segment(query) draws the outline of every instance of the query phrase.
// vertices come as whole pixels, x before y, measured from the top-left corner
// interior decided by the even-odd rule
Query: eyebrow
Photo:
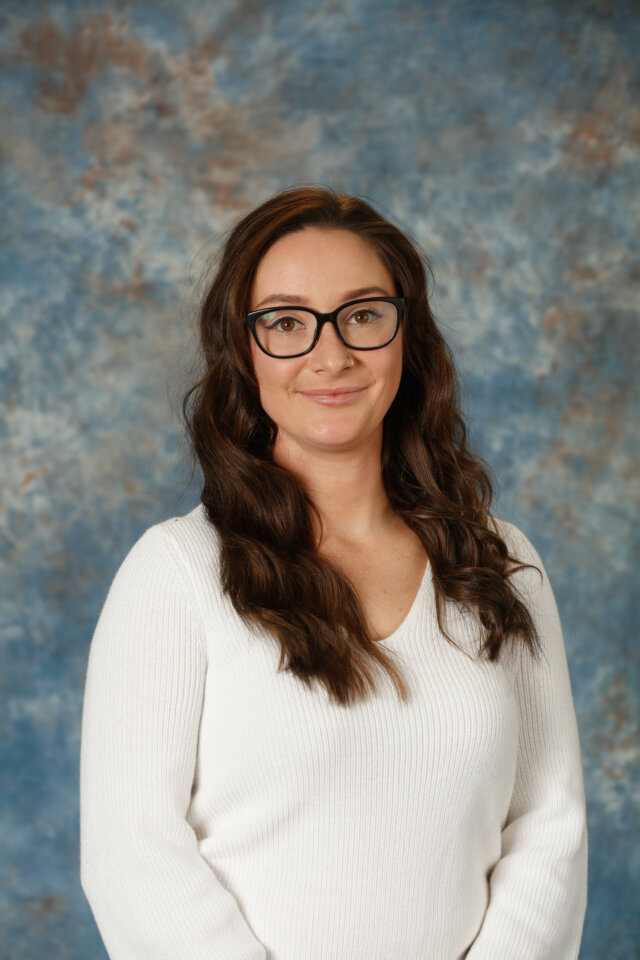
[[[268,303],[271,303],[276,301],[284,305],[308,304],[310,302],[306,298],[300,295],[294,295],[278,293],[269,296],[264,299],[253,308],[255,310]],[[343,294],[343,303],[353,299],[370,294],[380,294],[383,296],[392,296],[380,287],[366,287],[347,292]]]

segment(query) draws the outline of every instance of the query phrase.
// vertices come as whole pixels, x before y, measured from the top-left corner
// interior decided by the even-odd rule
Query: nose
[[[350,356],[349,349],[340,339],[335,329],[331,323],[324,323],[317,343],[309,355],[312,366],[316,369],[342,369]]]

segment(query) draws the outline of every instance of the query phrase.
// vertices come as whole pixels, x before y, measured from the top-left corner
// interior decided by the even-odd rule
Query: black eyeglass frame
[[[305,355],[313,350],[319,339],[324,323],[331,323],[341,341],[348,349],[359,350],[376,350],[388,345],[396,337],[404,312],[405,298],[389,297],[381,297],[359,298],[344,303],[333,311],[328,313],[321,313],[311,308],[288,304],[263,308],[248,312],[245,318],[257,345],[266,355],[279,359],[289,359]],[[311,344],[305,351],[284,356],[273,354],[266,350],[260,342],[255,328],[258,317],[264,314],[288,309],[308,312],[316,318],[316,331]],[[338,315],[345,307],[366,302],[386,302],[394,304],[396,308],[396,326],[390,338],[384,343],[374,347],[359,347],[349,344],[343,337],[339,329],[337,322]]]

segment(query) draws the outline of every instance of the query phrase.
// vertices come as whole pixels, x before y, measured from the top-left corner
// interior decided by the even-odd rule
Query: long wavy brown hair
[[[343,570],[317,551],[311,513],[323,526],[317,508],[294,475],[272,459],[277,426],[262,408],[250,354],[249,331],[245,320],[253,278],[262,256],[278,238],[306,227],[345,229],[371,243],[391,274],[401,297],[405,298],[402,378],[383,423],[382,478],[392,508],[420,538],[431,564],[438,624],[448,642],[456,644],[444,628],[442,613],[448,600],[475,614],[482,630],[478,656],[496,661],[506,641],[518,639],[536,656],[540,642],[532,617],[509,577],[527,565],[511,556],[489,511],[494,492],[487,463],[469,449],[453,356],[433,317],[428,291],[433,272],[423,249],[362,199],[321,187],[302,185],[276,194],[243,217],[225,236],[214,275],[199,305],[199,347],[205,368],[182,398],[182,414],[192,449],[193,467],[198,460],[204,477],[201,501],[220,543],[220,584],[244,622],[267,628],[280,642],[279,670],[287,669],[308,686],[314,681],[323,683],[334,702],[346,705],[376,689],[372,667],[386,669],[403,701],[409,699],[406,685],[390,651],[370,635],[358,594]]]

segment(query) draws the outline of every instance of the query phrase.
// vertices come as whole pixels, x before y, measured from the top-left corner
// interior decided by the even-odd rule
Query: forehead
[[[252,286],[252,302],[279,292],[304,294],[308,286],[313,293],[329,286],[335,290],[342,288],[346,290],[367,284],[393,285],[391,275],[373,245],[351,231],[331,229],[306,228],[281,237],[266,252],[258,264]]]

